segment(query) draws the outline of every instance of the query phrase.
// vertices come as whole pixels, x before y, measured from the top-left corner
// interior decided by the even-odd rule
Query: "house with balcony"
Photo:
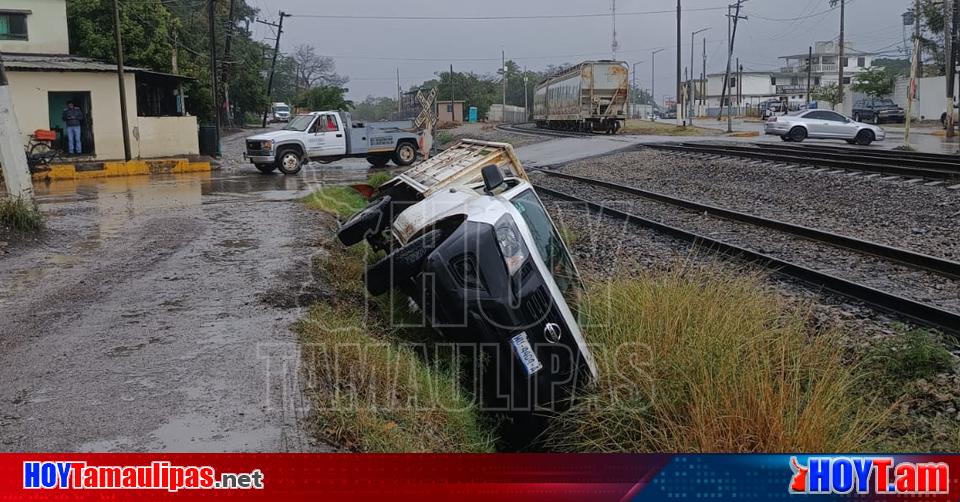
[[[49,129],[57,132],[57,146],[66,151],[65,127],[62,118],[63,111],[71,101],[84,112],[85,117],[81,129],[82,158],[93,160],[123,159],[124,155],[118,80],[116,65],[69,54],[69,43],[65,0],[4,0],[0,10],[0,56],[3,60],[24,145],[36,129]],[[136,67],[125,67],[126,107],[132,158],[145,158],[198,155],[197,118],[186,114],[182,88],[184,77]]]
[[[831,41],[816,42],[812,56],[809,52],[779,57],[783,62],[779,68],[771,71],[747,71],[731,74],[727,104],[744,108],[772,100],[785,102],[794,107],[805,103],[809,76],[809,85],[811,89],[839,82],[839,68],[843,64],[845,85],[851,84],[857,73],[873,66],[874,54],[857,51],[848,41],[843,59],[839,58],[839,44]],[[710,74],[708,78],[707,91],[709,107],[719,108],[724,81],[724,74]]]

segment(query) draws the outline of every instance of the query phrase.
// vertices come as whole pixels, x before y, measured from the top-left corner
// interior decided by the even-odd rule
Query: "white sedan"
[[[800,142],[808,138],[819,139],[841,139],[846,141],[850,144],[868,145],[875,141],[881,141],[885,139],[885,132],[883,128],[874,125],[857,122],[841,114],[827,110],[801,110],[781,116],[774,116],[767,120],[765,127],[765,134],[780,136],[782,140],[787,141]]]

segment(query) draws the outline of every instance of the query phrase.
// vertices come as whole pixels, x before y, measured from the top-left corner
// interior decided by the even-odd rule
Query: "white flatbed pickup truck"
[[[282,129],[255,135],[245,139],[245,156],[257,169],[266,174],[278,170],[284,174],[298,174],[305,162],[312,161],[327,163],[346,158],[366,158],[374,167],[383,167],[391,160],[399,166],[407,166],[416,161],[422,138],[421,133],[400,129],[394,124],[383,126],[352,121],[349,113],[341,111],[320,111],[296,116]]]

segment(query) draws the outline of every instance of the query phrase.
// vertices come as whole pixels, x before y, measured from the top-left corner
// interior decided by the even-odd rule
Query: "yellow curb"
[[[153,159],[149,160],[113,161],[93,162],[79,165],[75,164],[52,164],[48,170],[32,174],[33,181],[73,180],[108,177],[133,176],[156,174],[200,172],[211,171],[211,163],[206,161],[192,162],[186,159]]]

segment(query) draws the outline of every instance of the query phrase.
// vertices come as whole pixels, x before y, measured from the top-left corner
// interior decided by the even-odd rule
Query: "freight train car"
[[[626,62],[605,60],[584,62],[571,68],[567,68],[547,78],[536,86],[534,96],[534,120],[538,127],[545,128],[591,132],[602,132],[615,133],[622,127],[626,117],[626,105],[628,98],[628,67]]]

